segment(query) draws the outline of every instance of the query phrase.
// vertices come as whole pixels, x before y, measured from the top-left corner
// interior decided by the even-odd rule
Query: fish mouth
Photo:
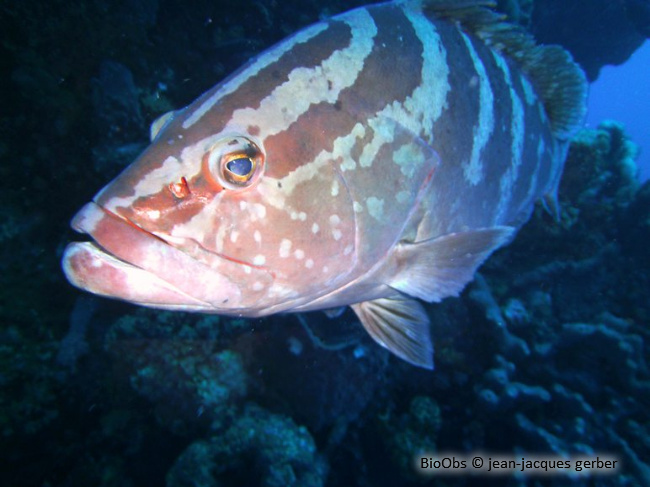
[[[99,295],[116,298],[155,308],[223,312],[223,308],[240,301],[241,291],[237,285],[212,267],[198,261],[159,237],[93,202],[85,205],[72,220],[71,225],[78,232],[89,235],[93,241],[71,243],[65,249],[62,260],[63,272],[73,285]]]

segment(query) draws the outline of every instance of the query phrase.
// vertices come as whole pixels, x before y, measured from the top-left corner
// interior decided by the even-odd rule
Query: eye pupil
[[[253,164],[250,158],[246,157],[241,157],[230,161],[226,164],[226,168],[232,173],[237,176],[245,177],[249,175],[253,168]]]

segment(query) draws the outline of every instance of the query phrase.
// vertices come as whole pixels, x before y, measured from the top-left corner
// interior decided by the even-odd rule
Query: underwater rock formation
[[[241,357],[236,351],[221,348],[218,338],[225,331],[219,326],[220,318],[212,316],[201,317],[189,326],[183,315],[165,312],[152,312],[148,310],[139,310],[135,314],[125,316],[117,321],[107,333],[105,346],[123,372],[131,387],[150,402],[161,425],[176,434],[183,436],[202,428],[219,429],[221,424],[232,420],[237,413],[237,406],[246,395],[248,380]]]
[[[639,190],[633,159],[636,152],[620,125],[607,122],[594,131],[582,131],[572,146],[560,192],[563,213],[560,225],[553,225],[539,210],[514,243],[488,263],[483,273],[490,276],[488,289],[480,280],[471,286],[469,296],[482,308],[488,322],[497,322],[508,329],[495,344],[498,350],[490,367],[474,387],[484,422],[491,424],[515,441],[515,450],[595,454],[600,451],[617,452],[627,467],[624,473],[602,485],[646,484],[650,482],[650,459],[645,453],[645,430],[635,427],[645,415],[645,406],[650,398],[650,373],[645,360],[650,345],[644,327],[649,305],[639,306],[640,292],[648,292],[647,268],[638,269],[639,262],[622,249],[635,239],[622,237],[629,231],[636,232],[635,226],[616,223],[636,221],[650,210],[645,196],[648,184]],[[530,356],[512,356],[511,333],[527,344]],[[628,290],[634,293],[636,306],[626,296]],[[476,296],[491,293],[490,297],[477,300]],[[559,478],[551,485],[565,485]],[[585,481],[573,485],[590,485]]]
[[[256,405],[248,404],[230,427],[223,434],[192,443],[180,456],[167,474],[167,487],[216,487],[220,485],[257,485],[267,487],[320,487],[324,485],[327,474],[327,464],[317,452],[315,443],[307,430],[295,424],[290,418],[272,414]]]
[[[568,49],[585,71],[590,81],[596,80],[601,67],[608,64],[618,65],[623,63],[650,35],[650,4],[643,0],[624,0],[620,1],[602,0],[574,0],[570,2],[563,0],[535,0],[529,28],[540,43],[559,44]],[[518,3],[528,5],[528,1]]]

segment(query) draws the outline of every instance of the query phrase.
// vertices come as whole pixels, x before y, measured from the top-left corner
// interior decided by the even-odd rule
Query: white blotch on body
[[[402,204],[410,200],[410,192],[404,190],[397,193],[396,198],[398,202],[398,203]]]
[[[331,190],[331,196],[337,196],[339,193],[339,185],[338,180],[334,180],[332,183]]]
[[[366,199],[366,204],[369,213],[374,219],[378,221],[382,221],[384,214],[383,215],[384,207],[384,200],[372,196]]]
[[[282,239],[279,249],[279,254],[281,258],[285,258],[289,257],[292,244],[291,240],[286,239]]]

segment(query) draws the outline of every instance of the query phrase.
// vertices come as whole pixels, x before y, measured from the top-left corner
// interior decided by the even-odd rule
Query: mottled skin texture
[[[515,229],[528,218],[535,199],[556,189],[567,144],[553,136],[546,115],[531,86],[512,62],[451,22],[430,19],[413,3],[389,3],[358,9],[302,31],[257,58],[184,109],[173,114],[157,132],[151,146],[74,218],[73,227],[90,235],[104,250],[88,243],[70,245],[64,257],[64,268],[72,283],[93,292],[156,307],[249,316],[352,305],[373,338],[400,356],[423,367],[432,367],[432,352],[428,334],[428,319],[414,297],[434,302],[460,291],[486,256],[510,239]],[[233,176],[227,165],[232,158],[244,158],[251,174]]]

